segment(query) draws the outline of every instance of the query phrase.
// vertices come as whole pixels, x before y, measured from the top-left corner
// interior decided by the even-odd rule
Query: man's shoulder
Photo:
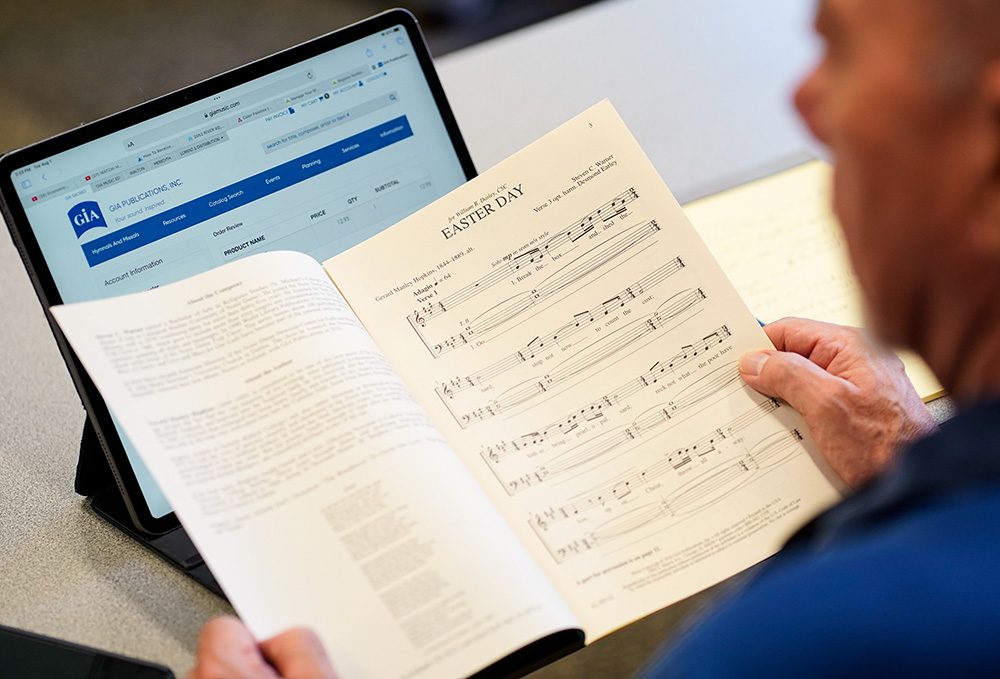
[[[977,671],[1000,667],[1000,651],[992,630],[1000,629],[1000,586],[995,579],[1000,547],[1000,484],[989,484],[956,491],[870,523],[867,530],[814,549],[801,548],[777,555],[747,586],[709,614],[678,642],[650,677],[769,676],[773,677],[894,676],[978,676]]]

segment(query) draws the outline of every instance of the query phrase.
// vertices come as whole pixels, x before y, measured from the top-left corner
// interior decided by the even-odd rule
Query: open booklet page
[[[248,258],[184,281],[137,295],[53,308],[61,327],[145,460],[235,608],[258,638],[266,638],[293,626],[306,625],[318,630],[342,679],[463,677],[550,632],[579,625],[373,344],[317,262],[301,254],[274,252]]]
[[[378,345],[581,620],[591,640],[715,583],[773,554],[793,530],[839,496],[797,412],[744,386],[736,366],[741,353],[770,343],[610,104],[603,102],[469,183],[387,231],[325,263],[326,268]]]
[[[839,324],[862,326],[865,320],[860,289],[851,269],[844,239],[831,208],[832,168],[823,160],[813,160],[790,169],[684,206],[684,210],[750,309],[765,323],[787,316],[800,316]],[[924,362],[910,351],[899,354],[904,361],[907,373],[921,397],[926,400],[941,394],[943,389]]]

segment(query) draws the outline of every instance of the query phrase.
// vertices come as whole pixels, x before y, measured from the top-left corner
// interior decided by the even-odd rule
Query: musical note
[[[535,485],[547,482],[598,460],[610,453],[623,450],[634,445],[640,439],[648,440],[669,430],[669,427],[637,427],[634,422],[629,426],[614,430],[562,453],[526,471],[522,469],[511,477],[502,460],[510,453],[510,442],[487,449],[480,454],[509,495],[513,495]],[[653,468],[653,473],[660,474],[670,467],[676,470],[686,465],[695,457],[707,454],[721,441],[738,437],[739,433],[750,425],[781,407],[777,399],[769,399],[754,406],[735,418],[689,445],[671,452]],[[571,501],[570,508],[579,508],[579,504]],[[664,418],[659,424],[669,423],[669,418]],[[605,491],[604,498],[609,497]]]
[[[513,258],[513,260],[507,264],[512,273],[516,273],[524,266],[528,266],[531,264],[542,260],[543,256],[541,250],[538,248],[534,248],[527,252]]]
[[[610,299],[585,311],[574,314],[572,321],[533,339],[514,353],[484,368],[474,375],[463,378],[468,388],[484,384],[494,377],[514,368],[523,363],[535,359],[548,343],[558,345],[561,338],[564,342],[584,330],[587,326],[608,315],[617,308],[621,308],[648,289],[663,281],[684,268],[683,259],[677,257],[624,289]],[[466,342],[470,340],[475,331],[467,330],[459,335]],[[435,350],[439,355],[450,350],[444,345],[436,345]]]
[[[550,525],[568,518],[578,516],[593,509],[605,507],[610,503],[620,504],[628,500],[636,489],[655,481],[669,474],[671,470],[676,471],[691,463],[692,459],[702,457],[719,450],[719,445],[729,438],[719,428],[690,444],[668,452],[660,459],[641,470],[627,473],[612,479],[608,482],[571,498],[566,504],[548,510],[544,512]]]
[[[726,341],[732,335],[727,326],[721,326],[713,332],[703,337],[699,343],[684,345],[681,352],[668,359],[655,363],[651,369],[623,383],[613,390],[553,421],[536,431],[524,435],[508,443],[495,444],[495,447],[502,447],[502,454],[512,454],[534,445],[538,445],[549,440],[554,436],[564,437],[584,423],[603,418],[605,409],[623,404],[630,397],[649,387],[658,384],[659,379],[668,371],[672,372]],[[461,380],[452,380],[447,385],[457,387]],[[471,378],[463,378],[465,384],[471,383]]]
[[[468,336],[475,334],[479,336],[498,328],[555,295],[590,274],[614,261],[659,231],[659,227],[654,220],[614,236],[564,267],[533,289],[520,293],[497,304],[465,325],[463,332]],[[428,344],[436,358],[456,346],[446,341]],[[444,303],[437,303],[430,309],[423,309],[423,316],[430,317],[444,310]],[[666,267],[678,270],[684,266],[682,261],[678,258]],[[417,329],[427,326],[417,324],[411,319],[411,324],[423,338],[423,334]],[[603,306],[599,305],[597,313],[603,312]],[[450,309],[453,302],[448,302]]]
[[[635,322],[590,345],[573,357],[555,367],[548,373],[521,383],[505,391],[490,403],[490,409],[479,408],[458,418],[463,428],[489,418],[488,411],[497,414],[522,404],[576,377],[586,370],[604,361],[646,337],[663,329],[673,319],[706,299],[705,294],[700,288],[679,293],[665,302],[650,317]]]
[[[774,433],[761,440],[748,452],[736,459],[708,468],[672,492],[661,496],[659,500],[622,513],[562,546],[552,547],[546,537],[556,524],[611,501],[622,505],[632,492],[631,484],[649,483],[654,474],[663,475],[662,466],[655,465],[629,479],[604,488],[601,495],[592,495],[559,507],[551,507],[535,512],[528,523],[541,538],[558,564],[582,553],[578,545],[585,544],[589,550],[604,545],[648,525],[667,519],[675,521],[729,497],[750,483],[757,474],[779,466],[797,455],[803,438],[798,429]]]
[[[467,301],[480,293],[512,275],[527,267],[540,262],[547,256],[550,261],[563,254],[560,250],[567,243],[572,245],[581,235],[593,229],[593,222],[596,218],[606,224],[614,218],[627,212],[627,204],[640,197],[633,187],[626,191],[587,215],[581,220],[558,232],[539,246],[520,254],[510,257],[505,266],[496,268],[488,274],[446,297],[430,312],[423,313],[417,309],[408,318],[414,326],[425,327],[428,320]],[[416,321],[418,314],[423,322]],[[601,217],[603,211],[605,216]]]

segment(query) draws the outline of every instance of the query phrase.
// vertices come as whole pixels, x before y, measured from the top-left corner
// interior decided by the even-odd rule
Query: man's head
[[[814,133],[831,148],[835,163],[834,207],[843,225],[851,256],[878,331],[887,341],[912,346],[925,355],[948,387],[943,355],[957,353],[956,339],[937,326],[948,322],[957,334],[965,332],[974,307],[993,294],[1000,295],[1000,0],[821,0],[816,26],[826,44],[826,55],[802,86],[795,101]],[[954,296],[966,291],[977,300],[967,306]],[[960,319],[943,317],[954,312]]]

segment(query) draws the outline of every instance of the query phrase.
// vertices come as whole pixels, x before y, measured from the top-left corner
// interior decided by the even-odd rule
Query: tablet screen
[[[336,40],[336,33],[189,88],[188,103],[12,169],[7,175],[58,293],[58,301],[75,302],[146,290],[264,250],[289,249],[308,253],[320,262],[378,232],[465,182],[472,175],[471,164],[434,80],[415,24],[397,11],[397,23],[382,21],[374,31],[358,37],[355,25],[350,41],[317,53],[313,43]],[[118,432],[151,517],[160,519],[172,511],[120,428]],[[266,72],[248,79],[245,71]],[[193,98],[200,88],[212,94]]]

